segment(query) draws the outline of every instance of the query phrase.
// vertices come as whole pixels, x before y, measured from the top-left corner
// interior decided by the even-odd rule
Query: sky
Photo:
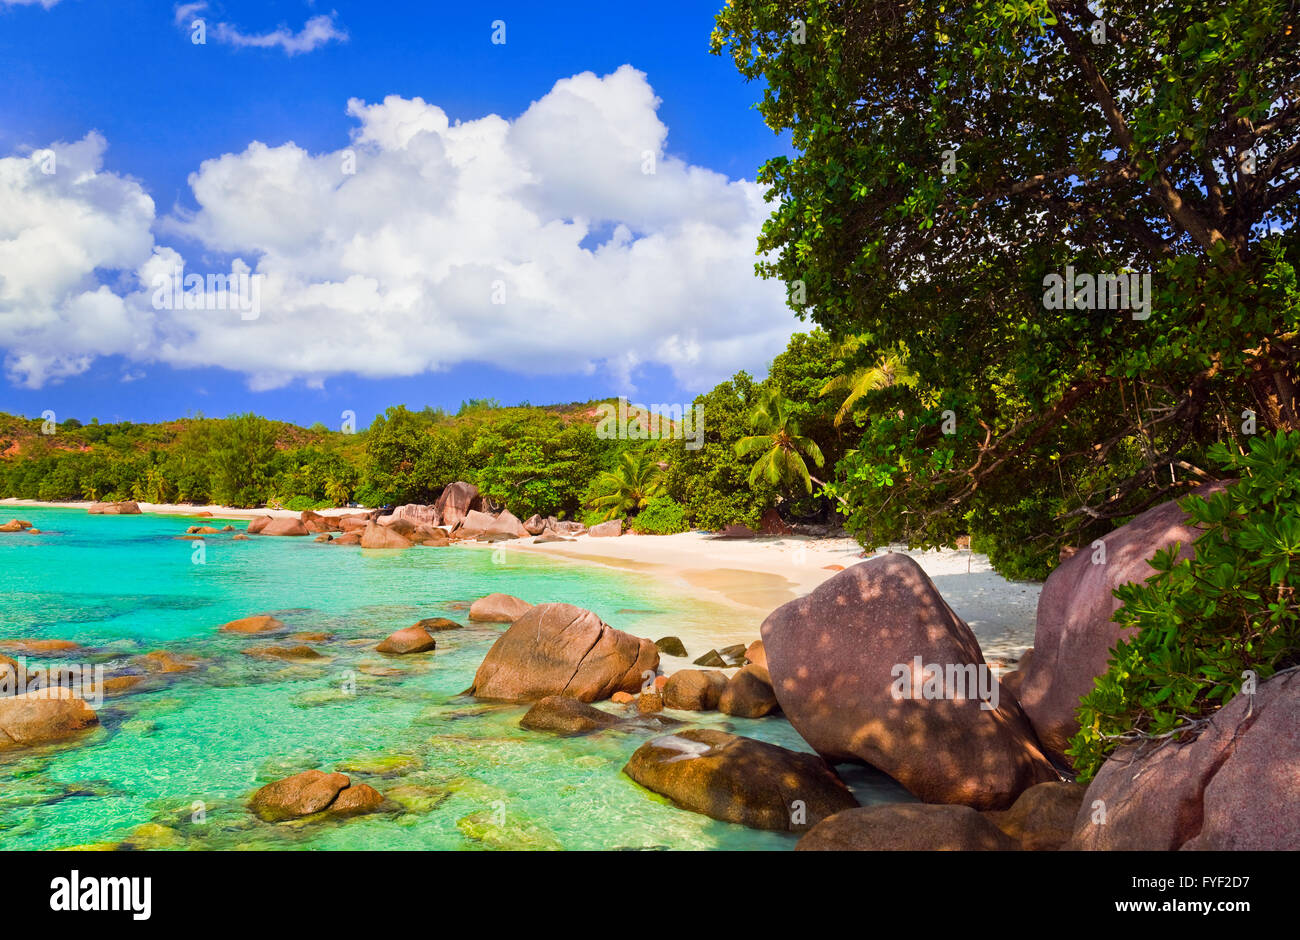
[[[213,417],[250,410],[278,419],[338,426],[350,411],[361,427],[390,404],[453,409],[472,397],[541,404],[625,395],[640,402],[684,402],[741,369],[760,375],[801,324],[785,305],[783,287],[753,274],[757,236],[771,208],[755,178],[764,160],[791,151],[753,109],[762,88],[741,78],[729,57],[707,53],[717,0],[644,4],[252,2],[169,3],[128,0],[0,0],[0,412],[151,422],[199,412]]]

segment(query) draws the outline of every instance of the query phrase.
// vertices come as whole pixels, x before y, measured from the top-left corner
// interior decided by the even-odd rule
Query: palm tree
[[[819,469],[824,463],[824,458],[817,444],[809,438],[801,436],[798,421],[790,414],[792,403],[773,390],[768,390],[755,406],[748,421],[756,433],[736,441],[735,451],[738,456],[764,451],[751,470],[748,479],[752,486],[762,479],[774,484],[790,485],[801,481],[810,494],[813,482],[822,487],[826,484],[811,474],[805,460],[805,454]]]
[[[822,397],[836,391],[849,392],[833,419],[837,428],[863,397],[872,391],[898,385],[915,385],[918,377],[908,368],[905,349],[900,348],[882,353],[874,365],[857,367],[852,373],[839,375],[828,381],[819,392]],[[861,337],[853,336],[838,345],[833,352],[838,358],[846,359],[856,354],[863,344]]]
[[[663,489],[663,469],[646,450],[637,451],[627,450],[620,455],[619,463],[614,470],[604,472],[597,480],[598,495],[591,500],[592,507],[605,510],[603,518],[607,520],[629,516],[644,508],[651,498],[660,494]]]

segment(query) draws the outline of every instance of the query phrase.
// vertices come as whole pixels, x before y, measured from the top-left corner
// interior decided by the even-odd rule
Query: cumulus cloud
[[[28,155],[0,159],[0,347],[6,350],[4,364],[9,380],[29,388],[84,371],[97,356],[106,354],[149,355],[152,338],[151,311],[130,308],[123,291],[102,280],[107,275],[128,275],[149,258],[153,250],[154,203],[137,182],[101,170],[106,140],[93,131],[76,144],[59,144]]]
[[[284,26],[272,31],[263,33],[252,33],[244,31],[237,26],[223,21],[212,24],[209,33],[217,41],[237,47],[270,48],[280,48],[289,56],[310,52],[332,41],[346,42],[349,38],[347,32],[337,26],[335,21],[336,13],[311,17],[297,33]],[[174,8],[174,24],[188,29],[195,18],[209,7],[208,2],[196,2],[177,4]]]
[[[408,376],[467,363],[482,363],[530,375],[603,372],[615,390],[633,391],[638,368],[664,365],[689,389],[702,389],[740,368],[760,369],[797,327],[779,284],[757,280],[753,272],[755,241],[768,209],[760,186],[690,165],[666,153],[667,129],[657,116],[658,101],[642,73],[626,66],[603,78],[589,73],[566,78],[512,121],[495,115],[453,124],[442,109],[419,98],[347,103],[356,125],[348,148],[314,155],[291,143],[272,147],[260,142],[204,162],[189,178],[198,209],[159,221],[160,239],[183,234],[210,250],[237,256],[261,277],[261,314],[254,320],[211,310],[153,310],[147,289],[155,277],[185,263],[175,249],[137,240],[115,260],[132,275],[114,296],[153,339],[144,358],[184,367],[218,365],[244,372],[255,389],[300,380],[315,384],[344,371],[370,377]],[[0,335],[0,343],[19,355],[47,348]]]

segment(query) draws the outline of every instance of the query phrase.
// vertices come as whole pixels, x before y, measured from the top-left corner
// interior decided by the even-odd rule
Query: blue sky
[[[544,403],[627,393],[642,401],[682,401],[740,367],[760,372],[798,322],[780,304],[781,288],[752,277],[753,239],[766,209],[753,179],[763,160],[788,150],[751,107],[761,92],[706,49],[717,1],[644,4],[214,2],[180,10],[166,3],[59,0],[50,6],[0,0],[0,161],[0,204],[18,207],[0,227],[0,348],[6,353],[0,411],[139,420],[252,409],[274,417],[335,425],[346,408],[363,422],[390,403],[452,407],[471,396]],[[148,278],[182,261],[187,274],[248,270],[266,279],[257,322],[175,315],[149,306]],[[34,168],[49,147],[59,158],[53,175]],[[345,151],[357,157],[354,176],[336,175]],[[202,19],[206,43],[191,42],[195,19]],[[492,43],[494,21],[505,22],[505,43]],[[485,301],[489,283],[509,298]]]

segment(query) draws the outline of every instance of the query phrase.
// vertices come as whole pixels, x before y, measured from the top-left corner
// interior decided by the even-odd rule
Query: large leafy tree
[[[855,508],[848,524],[877,538],[905,536],[922,544],[947,540],[967,526],[999,529],[1045,564],[1061,542],[1079,543],[1208,473],[1204,453],[1212,442],[1248,431],[1252,412],[1259,429],[1300,427],[1296,400],[1298,303],[1295,273],[1297,194],[1300,189],[1300,41],[1296,0],[1121,0],[1103,6],[1057,0],[731,0],[718,17],[713,50],[731,53],[743,75],[766,80],[759,108],[771,128],[790,132],[796,156],[771,159],[759,173],[775,206],[760,238],[760,272],[788,282],[792,305],[839,337],[857,335],[876,348],[904,347],[928,402],[915,397],[903,414],[875,410],[860,447],[841,463],[840,487]],[[1076,273],[1151,275],[1150,310],[1046,308],[1045,277]]]

